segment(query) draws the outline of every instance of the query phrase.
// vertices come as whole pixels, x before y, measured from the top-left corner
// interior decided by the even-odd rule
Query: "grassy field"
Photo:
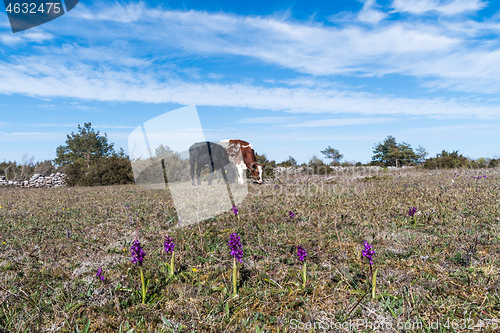
[[[166,191],[144,190],[134,186],[33,189],[0,188],[0,332],[77,332],[90,322],[88,332],[160,332],[322,332],[372,332],[376,325],[384,332],[443,332],[498,331],[500,315],[500,169],[425,172],[417,171],[395,173],[354,180],[340,178],[326,182],[314,177],[293,180],[277,179],[260,186],[250,184],[248,197],[238,207],[238,220],[231,211],[189,227],[178,228],[174,207]],[[238,297],[232,297],[232,262],[228,242],[233,231],[241,236],[244,254],[243,263],[238,265]],[[130,246],[137,236],[146,253],[143,268],[145,279],[149,279],[146,302],[142,304],[140,271],[130,260]],[[368,260],[361,255],[366,239],[375,250],[373,270],[377,269],[375,295],[372,299],[372,277]],[[169,278],[167,264],[171,259],[162,248],[166,234],[175,241],[175,275]],[[296,245],[302,245],[307,252],[307,284],[302,286],[302,264],[297,258]],[[418,208],[414,218],[407,214],[412,206]],[[105,280],[95,277],[100,267]]]

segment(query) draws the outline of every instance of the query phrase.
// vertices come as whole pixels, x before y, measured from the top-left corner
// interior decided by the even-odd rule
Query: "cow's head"
[[[256,162],[252,162],[250,166],[250,169],[249,169],[252,176],[259,184],[262,184],[262,181],[263,169],[262,165]]]

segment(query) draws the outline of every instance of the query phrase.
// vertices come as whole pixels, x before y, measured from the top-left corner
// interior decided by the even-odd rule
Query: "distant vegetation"
[[[42,162],[33,163],[34,157],[28,159],[26,154],[24,155],[21,163],[6,161],[0,163],[0,175],[5,176],[7,180],[23,180],[28,178],[34,174],[38,173],[42,174],[49,175],[54,172],[56,172],[56,168],[51,160],[47,160]]]
[[[68,184],[73,186],[77,185],[81,186],[127,184],[134,182],[131,164],[129,158],[121,147],[117,153],[113,148],[113,144],[108,143],[107,134],[102,135],[91,127],[91,123],[85,123],[83,127],[78,124],[78,133],[72,133],[68,135],[65,144],[58,147],[56,151],[57,158],[53,161],[68,175]]]
[[[380,143],[374,147],[372,160],[371,165],[387,166],[397,166],[395,167],[403,166],[416,165],[419,159],[419,157],[413,150],[410,145],[404,142],[398,144],[395,137],[391,136],[387,136],[383,143]]]
[[[496,167],[500,164],[498,159],[490,159],[480,158],[476,160],[470,160],[465,157],[457,151],[454,151],[450,153],[444,150],[443,149],[442,153],[436,155],[436,157],[427,159],[423,164],[425,169],[438,169],[461,168],[465,167],[468,168],[483,168],[490,167],[488,168]]]
[[[0,165],[0,175],[5,176],[7,180],[26,180],[36,173],[46,175],[59,171],[68,174],[68,186],[90,186],[127,184],[134,183],[134,177],[130,158],[122,148],[115,152],[114,144],[108,142],[107,135],[93,129],[90,123],[85,123],[83,127],[78,124],[78,132],[69,134],[65,143],[56,149],[56,159],[33,163],[34,158],[24,155],[21,163],[3,161]],[[341,166],[345,167],[354,166],[377,166],[384,167],[419,166],[425,169],[475,168],[492,168],[500,166],[500,159],[482,158],[473,160],[464,156],[457,151],[449,152],[444,150],[432,158],[426,158],[428,154],[421,145],[415,151],[407,142],[398,143],[395,137],[389,135],[380,143],[375,144],[371,162],[367,164],[355,161],[342,160],[344,156],[340,151],[329,146],[320,152],[331,162],[326,163],[315,154],[307,163],[299,165],[295,158],[290,155],[287,160],[278,163],[274,160],[269,160],[265,154],[256,154],[256,159],[264,168],[263,177],[268,179],[274,177],[274,167],[305,167],[314,174],[329,174],[333,172],[332,167]],[[142,171],[139,177],[143,181],[152,178],[158,178],[163,172],[160,168],[159,160],[165,159],[168,181],[188,180],[189,176],[186,161],[181,159],[178,153],[162,145],[156,149],[152,165],[150,160],[134,160],[135,166],[150,164],[146,167],[139,167]],[[247,179],[251,177],[247,169]]]

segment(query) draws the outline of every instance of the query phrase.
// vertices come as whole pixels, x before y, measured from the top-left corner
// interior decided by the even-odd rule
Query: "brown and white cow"
[[[238,184],[244,184],[244,177],[243,177],[245,169],[249,169],[252,176],[260,185],[262,182],[262,174],[263,170],[262,165],[258,164],[256,159],[253,147],[250,143],[242,140],[224,140],[218,143],[225,148],[228,153],[229,160],[234,163],[237,169],[238,175]]]

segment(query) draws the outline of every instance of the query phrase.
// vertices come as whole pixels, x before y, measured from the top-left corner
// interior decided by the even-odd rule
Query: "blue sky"
[[[373,146],[390,134],[416,148],[421,144],[432,157],[442,150],[456,150],[471,158],[500,157],[500,2],[475,0],[405,0],[367,1],[264,1],[100,2],[82,1],[66,15],[40,26],[13,35],[5,10],[0,16],[0,160],[20,160],[25,153],[39,160],[55,158],[55,150],[78,125],[89,122],[118,146],[127,150],[127,137],[133,129],[151,118],[186,105],[196,105],[207,139],[215,141],[232,138],[250,141],[258,152],[278,161],[286,160],[289,155],[304,163],[329,145],[344,154],[345,160],[367,162],[371,160]]]

